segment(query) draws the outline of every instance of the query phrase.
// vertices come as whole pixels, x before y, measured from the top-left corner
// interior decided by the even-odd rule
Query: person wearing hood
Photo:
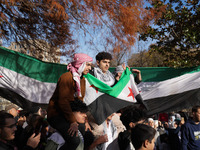
[[[182,124],[181,131],[181,146],[182,150],[199,150],[200,148],[200,106],[194,106],[192,109],[192,114],[193,118],[192,119],[188,119],[188,120],[183,126]]]
[[[77,122],[73,114],[72,110],[70,106],[70,102],[77,98],[83,101],[83,99],[85,95],[85,79],[83,75],[88,73],[91,69],[92,59],[91,57],[87,55],[82,53],[79,53],[74,56],[73,60],[74,61],[69,64],[68,63],[67,69],[70,71],[63,74],[62,74],[57,83],[56,89],[55,89],[54,93],[51,98],[47,109],[47,119],[50,125],[55,129],[61,134],[65,141],[65,144],[59,149],[61,150],[65,149],[72,150],[76,149],[80,142],[80,140],[78,137],[78,131],[80,127],[80,126]]]
[[[118,65],[115,69],[114,73],[113,73],[115,77],[115,84],[118,82],[122,74],[126,68],[125,63],[121,64],[123,65]],[[140,70],[134,69],[132,69],[132,72],[136,74],[135,79],[134,77],[136,84],[139,84],[142,80],[142,78]],[[127,67],[130,69],[128,66]]]
[[[115,79],[115,81],[114,85],[117,84],[117,83],[120,79],[122,74],[126,68],[127,67],[128,67],[130,71],[130,67],[129,66],[125,66],[125,63],[121,64],[123,65],[119,65],[116,67],[114,72],[113,75]],[[140,84],[138,83],[142,82],[141,72],[140,71],[136,69],[132,69],[132,72],[136,74],[136,76],[134,78],[136,84]],[[139,104],[141,104],[141,107],[147,109],[148,109],[148,107],[144,101],[139,99],[136,99]]]

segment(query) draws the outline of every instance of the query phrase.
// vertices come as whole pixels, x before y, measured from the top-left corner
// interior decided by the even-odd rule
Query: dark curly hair
[[[135,123],[141,120],[146,119],[147,115],[146,116],[146,112],[142,111],[144,110],[139,109],[132,105],[129,106],[123,109],[122,116],[121,114],[120,119],[125,127],[127,128],[125,129],[129,129],[130,127],[129,128],[129,123],[131,122]]]
[[[71,105],[72,112],[77,112],[86,113],[88,110],[88,108],[85,103],[78,99],[73,100],[75,101],[70,102],[70,107]]]
[[[110,53],[106,52],[99,52],[96,56],[96,61],[99,61],[100,63],[100,61],[105,59],[112,60],[112,55]]]

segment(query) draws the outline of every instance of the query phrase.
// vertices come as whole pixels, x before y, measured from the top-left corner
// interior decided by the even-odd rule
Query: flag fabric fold
[[[161,80],[157,82],[144,82],[138,85],[138,87],[145,102],[146,102],[150,109],[148,112],[149,115],[154,115],[152,114],[163,112],[178,111],[182,109],[191,107],[195,105],[200,105],[200,67],[198,66],[199,67],[194,67],[193,70],[188,72],[186,71],[183,75],[179,76],[169,79],[161,81]],[[189,70],[192,68],[185,68],[185,70]]]
[[[85,75],[86,81],[86,94],[84,98],[84,102],[89,106],[90,111],[94,118],[97,124],[101,124],[108,116],[117,111],[129,105],[134,105],[132,104],[136,103],[138,98],[142,99],[135,83],[133,75],[129,69],[127,68],[123,73],[120,79],[117,83],[117,84],[112,87],[111,87],[104,83],[99,80],[90,74]]]
[[[178,111],[182,109],[191,107],[195,105],[200,105],[200,66],[196,66],[198,67],[182,68],[177,69],[166,67],[158,67],[153,68],[149,67],[143,68],[135,68],[140,70],[142,74],[142,82],[137,86],[134,84],[132,85],[128,83],[130,82],[134,83],[134,79],[130,71],[126,70],[123,74],[121,79],[114,87],[110,87],[105,84],[103,84],[90,74],[85,76],[87,88],[86,95],[89,95],[84,100],[90,108],[96,108],[91,110],[95,118],[99,118],[97,122],[101,123],[105,118],[105,117],[125,106],[134,104],[142,98],[149,108],[147,112],[150,115],[162,112]],[[21,107],[25,109],[28,109],[35,105],[38,105],[46,107],[55,89],[58,79],[63,73],[67,72],[67,66],[62,64],[49,63],[41,61],[35,58],[1,47],[0,48],[0,95]],[[111,73],[115,68],[110,68]]]
[[[67,71],[66,65],[51,63],[44,62],[27,55],[23,54],[1,47],[0,48],[0,96],[5,98],[16,104],[22,108],[28,109],[35,105],[46,106],[55,89],[57,81],[61,74]]]

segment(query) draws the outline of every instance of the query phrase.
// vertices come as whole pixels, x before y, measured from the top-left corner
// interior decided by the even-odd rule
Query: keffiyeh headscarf
[[[76,53],[72,62],[68,64],[67,69],[72,72],[73,78],[75,80],[76,84],[76,90],[75,97],[79,96],[79,97],[83,96],[81,95],[80,80],[81,75],[82,77],[82,72],[84,71],[86,64],[86,62],[91,62],[94,60],[91,57],[86,54],[81,53],[77,53],[77,55]]]

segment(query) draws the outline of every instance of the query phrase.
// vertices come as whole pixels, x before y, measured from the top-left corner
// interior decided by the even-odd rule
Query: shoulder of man
[[[73,72],[69,71],[64,73],[60,76],[67,76],[71,75],[72,77],[72,73]]]
[[[64,79],[68,78],[72,78],[73,75],[72,75],[71,71],[67,72],[66,72],[61,75],[60,78],[66,78]]]
[[[185,124],[182,125],[183,127],[188,128],[192,125],[195,125],[195,123],[192,119],[188,119],[185,123]]]

